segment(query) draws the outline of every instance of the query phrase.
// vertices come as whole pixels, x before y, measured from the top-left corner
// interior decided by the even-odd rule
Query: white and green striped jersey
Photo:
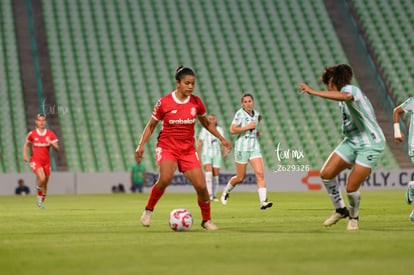
[[[255,121],[256,123],[256,129],[247,130],[247,131],[240,133],[237,137],[235,142],[235,146],[234,151],[253,151],[260,150],[260,145],[258,141],[257,134],[257,128],[259,124],[259,117],[260,113],[256,110],[253,110],[253,115],[248,114],[242,107],[236,113],[232,122],[232,124],[236,125],[240,127],[243,127],[249,124],[250,122]]]
[[[221,143],[217,137],[210,133],[207,129],[203,127],[200,134],[198,139],[203,141],[202,150],[201,154],[207,154],[211,156],[217,155],[221,155]],[[219,133],[224,137],[223,129],[219,126],[215,127]]]
[[[340,90],[343,92],[351,93],[353,97],[353,100],[345,101],[339,103],[342,112],[343,124],[342,128],[344,135],[356,145],[363,147],[375,147],[383,150],[385,147],[385,138],[381,128],[376,120],[375,114],[371,103],[358,87],[351,85],[346,85]]]
[[[413,116],[414,110],[414,97],[411,97],[406,100],[400,106],[403,111],[407,113],[411,113],[411,115],[409,127],[408,144],[408,152],[409,156],[414,156],[414,142],[413,138],[414,122],[414,114]]]

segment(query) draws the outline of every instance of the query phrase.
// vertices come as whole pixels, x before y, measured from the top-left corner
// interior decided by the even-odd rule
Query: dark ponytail
[[[186,76],[188,75],[195,76],[195,74],[193,70],[187,67],[180,65],[176,70],[175,76],[175,80],[180,81]]]
[[[329,67],[325,67],[325,69],[321,77],[322,82],[327,85],[331,84],[336,87],[336,89],[340,90],[341,89],[352,82],[353,72],[352,68],[349,65],[345,64],[341,64],[335,66]]]

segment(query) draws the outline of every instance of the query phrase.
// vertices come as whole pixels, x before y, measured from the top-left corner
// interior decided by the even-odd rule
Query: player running
[[[414,119],[413,115],[414,111],[414,97],[410,97],[404,101],[401,105],[395,108],[393,113],[394,129],[394,138],[397,143],[404,141],[404,136],[401,132],[399,121],[399,117],[402,112],[411,113],[411,117],[409,126],[408,147],[408,154],[410,158],[412,163],[414,164],[414,140],[413,133]],[[412,205],[414,198],[414,181],[409,181],[405,197],[407,203]],[[409,216],[409,220],[414,221],[414,209]]]
[[[201,156],[201,161],[203,162],[205,173],[205,179],[208,191],[210,195],[210,201],[218,201],[216,195],[219,185],[219,172],[221,165],[222,157],[227,157],[227,152],[223,146],[223,154],[222,151],[222,146],[218,138],[211,134],[206,128],[202,128],[201,132],[198,139],[198,155]],[[217,120],[215,115],[211,113],[208,118],[209,123],[214,125],[219,133],[224,137],[224,133],[222,128],[217,125]]]
[[[29,162],[28,153],[31,142],[32,146],[32,155],[30,161],[30,166],[32,170],[36,175],[38,179],[37,186],[37,204],[40,209],[44,209],[44,203],[47,193],[47,187],[50,174],[51,163],[49,150],[51,146],[55,151],[59,151],[57,136],[50,130],[46,129],[46,116],[42,114],[38,114],[35,121],[36,129],[28,133],[23,151],[23,157],[25,162]]]
[[[267,200],[267,192],[264,175],[264,166],[258,139],[262,135],[257,129],[259,123],[261,119],[261,115],[257,110],[253,109],[254,101],[253,95],[247,93],[242,96],[241,101],[242,108],[237,111],[232,122],[229,133],[238,135],[235,142],[234,154],[236,166],[236,175],[231,178],[222,192],[221,201],[223,205],[226,205],[228,201],[230,193],[238,183],[242,182],[246,174],[247,164],[250,163],[256,176],[260,207],[263,210],[272,207],[273,203]]]
[[[172,180],[177,167],[192,184],[197,192],[198,204],[201,210],[202,220],[201,226],[208,230],[217,230],[218,228],[211,220],[210,201],[199,159],[195,147],[194,132],[194,128],[197,118],[206,129],[219,139],[222,144],[230,151],[231,145],[217,130],[214,125],[207,120],[205,107],[202,101],[196,96],[192,95],[195,85],[195,73],[189,68],[181,66],[177,68],[175,76],[176,84],[176,90],[166,96],[162,97],[156,104],[152,113],[152,117],[146,126],[141,137],[140,141],[135,153],[135,157],[137,161],[142,159],[144,151],[144,146],[152,134],[159,121],[163,120],[163,127],[158,138],[158,143],[155,151],[156,155],[156,159],[159,167],[159,177],[152,189],[146,206],[141,219],[142,224],[147,227],[150,226],[153,211],[155,206]]]
[[[385,148],[385,138],[381,129],[376,120],[375,113],[369,100],[358,87],[351,85],[353,74],[352,68],[348,65],[343,64],[330,67],[326,67],[322,75],[321,79],[328,91],[315,91],[305,84],[300,84],[300,92],[338,101],[342,113],[343,123],[342,127],[345,138],[330,155],[320,171],[321,178],[335,208],[334,214],[324,222],[324,226],[330,226],[336,223],[341,219],[349,217],[347,228],[349,230],[356,230],[359,228],[358,221],[359,217],[360,195],[359,189],[362,183],[370,174],[372,169],[377,163],[381,154]],[[348,208],[346,208],[336,178],[341,171],[353,166],[346,184],[346,189],[348,200]]]

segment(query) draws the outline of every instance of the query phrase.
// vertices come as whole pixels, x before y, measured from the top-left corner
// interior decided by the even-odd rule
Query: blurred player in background
[[[30,188],[27,186],[25,184],[23,179],[19,179],[18,181],[18,185],[15,190],[15,194],[18,195],[22,195],[22,196],[30,194]]]
[[[335,210],[332,216],[327,219],[324,223],[325,226],[330,226],[336,223],[341,219],[349,217],[347,228],[349,230],[356,230],[360,227],[358,221],[359,217],[360,195],[359,189],[362,183],[370,174],[373,168],[377,163],[381,154],[385,148],[385,139],[382,130],[377,122],[373,108],[369,100],[357,86],[350,85],[353,77],[353,72],[351,66],[343,64],[325,68],[321,78],[326,87],[327,91],[315,91],[305,84],[300,84],[300,92],[333,100],[338,101],[342,113],[343,123],[342,127],[345,138],[330,155],[320,171],[322,180],[334,206]],[[353,166],[346,183],[346,189],[348,200],[348,208],[346,207],[340,191],[336,178],[340,172]]]
[[[257,129],[259,123],[261,119],[260,113],[257,110],[253,109],[254,101],[253,95],[247,93],[242,96],[241,101],[242,108],[237,111],[232,122],[229,133],[238,135],[235,142],[234,150],[234,154],[236,166],[236,176],[232,177],[223,190],[221,201],[223,205],[226,205],[228,201],[230,193],[238,183],[242,182],[246,174],[247,164],[250,163],[256,176],[260,206],[262,210],[272,207],[273,203],[267,200],[267,192],[264,175],[264,166],[258,139],[262,135]]]
[[[198,153],[204,166],[205,174],[205,179],[208,191],[210,195],[210,200],[215,201],[219,201],[216,199],[216,195],[219,185],[219,171],[221,166],[222,158],[227,156],[227,152],[224,147],[222,152],[222,145],[217,137],[211,134],[206,128],[202,128],[201,132],[198,139]],[[215,115],[211,113],[208,118],[209,123],[214,125],[219,133],[224,137],[224,133],[222,128],[217,125],[217,120]]]
[[[198,118],[203,127],[207,128],[213,135],[217,137],[226,149],[231,150],[231,145],[217,130],[214,124],[209,123],[206,114],[206,110],[202,101],[196,96],[192,95],[195,85],[195,74],[190,68],[179,66],[175,72],[176,90],[166,96],[162,97],[156,104],[152,113],[152,117],[146,126],[141,137],[140,141],[135,153],[135,157],[137,161],[141,160],[145,150],[144,146],[152,134],[159,121],[163,121],[163,127],[158,138],[158,143],[155,151],[156,155],[156,159],[159,166],[159,176],[151,191],[146,207],[141,218],[142,224],[147,227],[150,226],[153,211],[155,206],[172,180],[177,167],[192,184],[197,192],[198,202],[201,212],[203,220],[201,226],[208,230],[214,230],[218,229],[216,225],[212,223],[209,195],[207,190],[201,166],[195,146],[194,133],[194,127],[196,122],[196,118]]]
[[[394,138],[397,143],[404,141],[404,135],[401,131],[399,122],[400,114],[405,112],[411,114],[410,124],[409,128],[408,145],[408,154],[410,158],[412,163],[414,164],[414,142],[413,133],[414,119],[413,115],[414,111],[414,97],[411,97],[406,100],[399,106],[395,108],[393,113],[394,129]],[[405,197],[407,203],[412,205],[414,198],[414,181],[409,181]],[[409,216],[409,220],[414,221],[414,209]]]
[[[131,192],[135,193],[137,190],[139,193],[143,193],[143,187],[145,186],[146,176],[146,168],[144,164],[139,159],[131,168],[131,189],[130,187]]]
[[[47,187],[50,174],[51,164],[49,147],[51,147],[57,152],[59,149],[57,136],[50,130],[46,129],[46,116],[42,114],[38,114],[35,121],[36,129],[30,132],[27,136],[23,151],[23,157],[25,162],[29,162],[28,153],[30,144],[32,144],[32,155],[30,161],[30,167],[36,175],[38,179],[37,184],[37,204],[40,209],[44,209],[44,203],[47,193]]]

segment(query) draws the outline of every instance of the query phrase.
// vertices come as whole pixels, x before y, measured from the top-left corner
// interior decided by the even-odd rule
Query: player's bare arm
[[[253,121],[248,124],[248,125],[241,127],[237,125],[233,124],[231,125],[230,129],[230,133],[233,134],[239,134],[251,129],[255,129],[256,127],[256,123],[257,122]]]
[[[53,150],[57,152],[58,150],[59,152],[59,148],[57,140],[52,142],[50,142],[50,138],[48,137],[47,136],[46,140],[48,144],[52,146]]]
[[[227,150],[226,149],[222,144],[222,154],[223,158],[226,158],[228,154],[227,155]]]
[[[212,134],[219,139],[223,147],[224,146],[227,150],[229,152],[231,152],[232,147],[230,143],[219,133],[214,124],[209,123],[209,122],[206,116],[199,116],[198,118],[203,127],[205,128]]]
[[[135,153],[135,157],[136,161],[142,160],[145,149],[145,144],[151,136],[154,130],[158,123],[157,119],[151,118],[144,129],[143,133],[141,137],[137,148]]]
[[[201,159],[201,154],[202,150],[203,142],[202,140],[198,140],[197,152],[200,159]]]
[[[404,111],[401,107],[401,104],[400,106],[396,107],[393,112],[394,131],[394,141],[398,143],[403,141],[404,139],[404,134],[401,132],[400,127],[399,121],[401,112],[402,113],[404,113]]]
[[[27,141],[24,145],[23,150],[23,156],[24,162],[28,162],[29,160],[28,153],[30,145]]]
[[[351,93],[336,91],[328,91],[330,92],[324,91],[316,91],[311,88],[307,85],[301,82],[300,86],[300,90],[303,94],[307,93],[311,95],[319,96],[320,97],[338,101],[346,101],[353,100],[353,97]]]

